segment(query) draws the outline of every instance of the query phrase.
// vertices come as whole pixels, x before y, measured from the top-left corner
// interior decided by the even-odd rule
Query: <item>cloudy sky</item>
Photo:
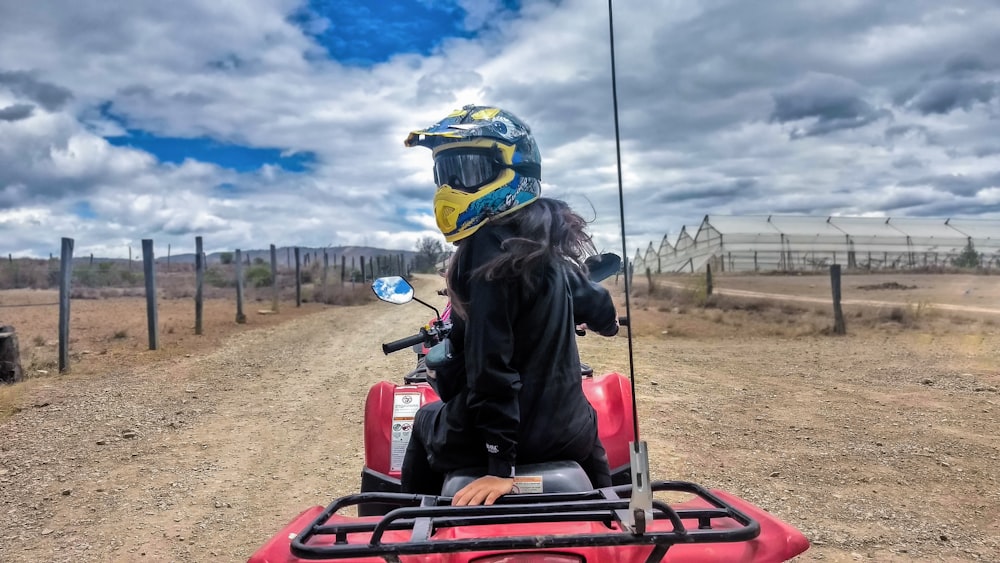
[[[607,9],[605,0],[154,0],[0,0],[0,252],[29,257],[58,253],[60,236],[74,237],[77,255],[124,256],[144,238],[154,238],[158,253],[193,251],[195,235],[203,235],[207,250],[265,248],[268,244],[314,246],[361,244],[409,250],[420,236],[438,235],[430,206],[433,190],[429,152],[401,144],[406,134],[467,103],[498,105],[518,115],[533,127],[543,155],[543,194],[568,200],[590,220],[603,248],[620,249]],[[994,0],[837,0],[831,1],[651,0],[615,3],[615,31],[626,215],[630,252],[711,214],[784,214],[1000,218],[1000,6]]]

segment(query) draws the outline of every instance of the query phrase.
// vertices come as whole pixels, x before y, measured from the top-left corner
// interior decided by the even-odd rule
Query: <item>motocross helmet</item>
[[[471,235],[489,219],[506,215],[536,200],[540,194],[540,156],[537,146],[528,126],[510,112],[493,107],[468,105],[453,112],[437,123],[424,129],[411,132],[403,143],[408,147],[422,145],[431,149],[434,161],[434,179],[438,188],[434,198],[435,221],[448,242],[456,242]]]

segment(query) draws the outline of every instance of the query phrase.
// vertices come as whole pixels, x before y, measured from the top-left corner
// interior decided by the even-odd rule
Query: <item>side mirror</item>
[[[414,289],[405,279],[399,276],[386,277],[378,278],[373,281],[371,286],[374,293],[380,300],[395,304],[404,304],[409,302],[414,299]]]
[[[605,253],[588,257],[585,261],[585,265],[587,266],[589,279],[594,282],[599,282],[611,276],[620,271],[621,267],[621,259],[618,255],[611,253]]]

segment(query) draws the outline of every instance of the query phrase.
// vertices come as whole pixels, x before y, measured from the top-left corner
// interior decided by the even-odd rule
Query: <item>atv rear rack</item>
[[[631,486],[626,485],[579,493],[505,495],[493,506],[452,507],[450,497],[393,493],[361,493],[342,497],[334,501],[291,541],[291,551],[297,557],[311,560],[380,557],[389,562],[398,561],[401,555],[497,550],[604,547],[635,545],[654,546],[646,561],[660,562],[672,545],[682,544],[749,541],[760,535],[760,523],[698,484],[680,481],[659,481],[652,484],[653,492],[687,493],[693,496],[693,508],[674,508],[659,499],[653,502],[653,521],[642,534],[629,533],[623,525],[627,518]],[[462,536],[471,535],[481,526],[529,524],[570,524],[583,522],[601,524],[584,527],[588,533],[574,533],[571,529],[544,535],[507,535],[497,538],[484,529],[483,536],[434,539],[435,533],[462,526]],[[379,518],[336,518],[336,513],[348,507],[373,502],[400,506]],[[685,527],[684,520],[694,527]]]

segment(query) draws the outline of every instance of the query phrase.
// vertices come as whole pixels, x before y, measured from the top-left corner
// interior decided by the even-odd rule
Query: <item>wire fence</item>
[[[159,349],[157,313],[157,297],[195,297],[195,335],[203,333],[203,303],[208,289],[229,293],[235,289],[236,301],[235,323],[246,323],[244,308],[248,285],[253,288],[259,302],[266,293],[271,299],[270,312],[278,312],[280,292],[294,286],[296,307],[300,307],[304,301],[303,285],[308,284],[312,300],[332,304],[349,304],[355,302],[356,290],[363,290],[366,282],[380,276],[410,274],[414,264],[405,254],[388,251],[372,256],[331,256],[329,252],[286,247],[284,268],[279,268],[278,249],[272,243],[268,251],[235,251],[219,253],[211,267],[203,249],[203,237],[195,237],[196,252],[192,264],[155,258],[153,239],[143,239],[141,269],[134,265],[131,254],[126,265],[118,261],[73,258],[74,239],[62,238],[57,270],[55,259],[15,259],[9,255],[6,264],[0,263],[0,289],[6,288],[59,289],[59,300],[34,303],[0,303],[0,309],[59,307],[58,369],[61,373],[69,369],[70,317],[71,302],[75,299],[111,296],[145,296],[146,304],[149,350]]]

